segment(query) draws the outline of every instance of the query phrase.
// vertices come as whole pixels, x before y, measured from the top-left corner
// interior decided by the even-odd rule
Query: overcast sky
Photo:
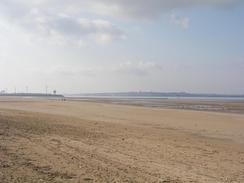
[[[0,0],[0,89],[6,89],[12,93],[16,87],[17,92],[25,92],[28,85],[29,92],[44,92],[47,84],[49,91],[55,89],[60,93],[113,92],[120,91],[177,91],[211,93],[244,94],[244,5],[242,0],[130,0]]]

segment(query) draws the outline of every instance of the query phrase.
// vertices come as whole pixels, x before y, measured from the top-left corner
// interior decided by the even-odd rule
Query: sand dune
[[[0,100],[0,178],[1,182],[173,182],[240,182],[244,182],[244,115],[236,114],[168,109],[156,109],[140,107],[90,102],[52,101],[43,100],[17,99]]]

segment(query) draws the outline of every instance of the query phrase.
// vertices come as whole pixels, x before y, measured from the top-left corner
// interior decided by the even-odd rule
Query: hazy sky
[[[44,92],[47,84],[50,91],[56,88],[59,93],[102,92],[115,91],[182,91],[191,92],[244,94],[244,4],[242,0],[101,0],[0,0],[0,90],[7,88],[9,92],[13,92],[16,86],[17,92],[25,91],[27,86],[31,92]]]

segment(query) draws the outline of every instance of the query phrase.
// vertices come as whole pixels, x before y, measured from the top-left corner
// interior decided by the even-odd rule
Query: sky
[[[10,92],[45,92],[47,86],[49,92],[56,89],[58,93],[84,93],[107,92],[144,91],[167,92],[213,93],[228,94],[244,94],[244,4],[242,0],[124,0],[12,0],[0,0],[0,90],[6,90]]]

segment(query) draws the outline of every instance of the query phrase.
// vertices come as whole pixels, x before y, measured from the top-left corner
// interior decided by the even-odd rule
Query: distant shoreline
[[[63,98],[64,96],[60,94],[51,94],[47,93],[49,94],[37,93],[3,93],[1,94],[0,95],[0,96],[4,96],[15,97],[61,97]]]
[[[113,93],[94,93],[74,94],[70,94],[64,95],[68,97],[95,98],[115,98],[117,99],[122,98],[120,99],[126,98],[130,99],[130,98],[134,99],[132,98],[140,99],[138,98],[147,99],[173,99],[239,99],[244,100],[244,95],[240,95],[222,94],[213,94],[195,93],[177,92],[117,92]]]

